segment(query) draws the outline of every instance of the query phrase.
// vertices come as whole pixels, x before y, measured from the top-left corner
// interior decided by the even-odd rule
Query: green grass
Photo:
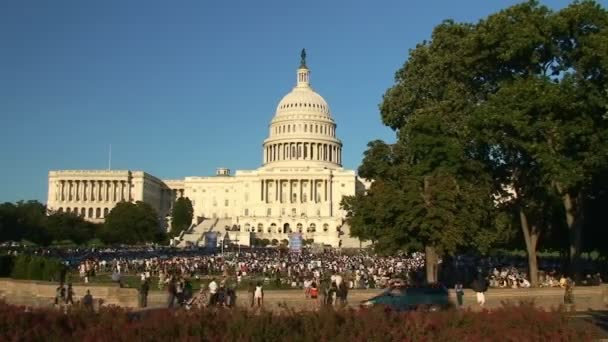
[[[273,279],[269,281],[265,282],[263,277],[243,277],[242,282],[236,286],[237,290],[247,290],[249,282],[257,283],[258,281],[263,283],[264,287],[264,290],[282,290],[295,289],[290,286],[291,285],[279,284]],[[99,285],[101,286],[116,285],[116,283],[112,281],[110,273],[103,273],[91,278],[90,277],[88,285]],[[124,287],[137,289],[140,285],[140,277],[137,275],[122,275],[121,280]],[[207,286],[213,277],[214,276],[205,276],[200,279],[190,278],[191,283],[194,291],[198,291],[203,283],[203,286]],[[151,277],[150,291],[161,291],[158,287],[158,277]],[[71,279],[70,281],[74,284],[83,284],[83,281],[77,273],[70,273]],[[226,282],[231,287],[236,284],[236,278],[232,277],[229,277]],[[220,282],[225,277],[219,276],[215,276],[216,282]]]

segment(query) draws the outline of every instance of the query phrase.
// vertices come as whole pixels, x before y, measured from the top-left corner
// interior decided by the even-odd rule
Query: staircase
[[[187,233],[184,233],[181,237],[180,235],[180,240],[177,246],[180,247],[185,247],[190,244],[196,245],[203,240],[204,233],[212,231],[215,226],[218,222],[218,219],[204,219],[201,223],[195,226],[190,228]]]

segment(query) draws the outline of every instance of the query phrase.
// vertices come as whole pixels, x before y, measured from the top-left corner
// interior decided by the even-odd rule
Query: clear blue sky
[[[27,199],[46,201],[48,171],[58,169],[101,169],[107,167],[108,147],[112,143],[112,169],[143,170],[161,178],[211,175],[218,165],[240,170],[260,167],[262,156],[261,145],[278,102],[294,85],[300,50],[307,48],[312,85],[329,103],[344,145],[343,161],[346,168],[357,168],[368,141],[378,138],[393,141],[393,133],[381,124],[378,107],[383,93],[392,85],[395,71],[403,64],[415,44],[429,38],[433,27],[445,19],[472,22],[517,2],[488,0],[362,1],[250,1],[167,1],[1,0],[0,5],[0,202]],[[543,1],[554,10],[567,6],[568,0]]]

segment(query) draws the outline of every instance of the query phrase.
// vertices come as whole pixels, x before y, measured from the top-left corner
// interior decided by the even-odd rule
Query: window
[[[310,232],[315,232],[316,230],[316,225],[313,223],[311,223],[308,230]]]
[[[329,225],[328,224],[324,224],[323,227],[323,231],[326,232],[328,231]]]
[[[246,209],[244,211],[244,216],[249,216],[249,211],[250,210]]]
[[[225,207],[228,207],[229,204],[229,200],[226,199],[225,202]]]
[[[271,216],[272,211],[271,208],[267,208],[267,216]]]
[[[297,215],[297,211],[296,208],[292,208],[291,214],[293,215],[291,216],[296,216]]]
[[[317,213],[316,211],[317,216],[321,216],[321,212],[320,209],[317,209]]]
[[[261,233],[263,232],[263,224],[261,223],[259,223],[257,227],[258,232]]]
[[[281,208],[281,215],[284,216],[285,214],[285,208]]]
[[[305,203],[306,203],[307,197],[305,193],[302,195],[302,202]]]

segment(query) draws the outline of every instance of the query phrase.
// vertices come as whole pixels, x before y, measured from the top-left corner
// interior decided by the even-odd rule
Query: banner
[[[217,249],[217,241],[218,233],[216,232],[207,232],[203,235],[205,235],[205,242],[204,247],[209,250],[214,251]]]
[[[292,233],[290,234],[289,235],[289,247],[291,252],[298,252],[298,253],[302,251],[302,234],[300,233]]]

